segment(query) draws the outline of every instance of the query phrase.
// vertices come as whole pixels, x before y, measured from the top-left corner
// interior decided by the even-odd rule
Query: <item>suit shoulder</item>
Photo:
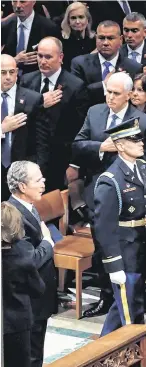
[[[20,86],[19,88],[19,92],[24,94],[26,97],[27,99],[28,97],[29,101],[31,101],[30,98],[33,99],[31,98],[35,99],[39,99],[41,98],[41,94],[39,92],[26,88]]]
[[[29,73],[24,74],[21,78],[22,81],[32,81],[35,77],[39,75],[40,72],[37,70],[38,71],[34,71]]]
[[[80,78],[75,75],[72,74],[65,70],[63,72],[63,77],[64,75],[65,82],[69,82],[72,86],[76,87],[84,85],[84,83]]]
[[[142,64],[141,64],[134,60],[130,59],[126,56],[124,56],[123,61],[123,65],[124,63],[126,67],[127,64],[127,67],[131,68],[133,70],[134,68],[135,72],[141,72],[142,70]]]
[[[143,159],[137,159],[137,161],[139,161],[145,164],[146,166],[146,161]]]
[[[107,108],[107,104],[105,103],[101,103],[103,104],[97,104],[91,107],[90,107],[88,111],[91,113],[98,113],[96,112],[101,113]]]
[[[95,60],[96,57],[97,59],[97,54],[93,53],[95,54],[88,54],[77,56],[76,57],[72,59],[72,61],[78,64],[83,64],[90,61],[93,62],[91,61]]]

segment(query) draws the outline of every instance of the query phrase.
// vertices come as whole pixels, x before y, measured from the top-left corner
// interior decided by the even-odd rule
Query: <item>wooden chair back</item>
[[[59,220],[59,228],[62,234],[65,235],[67,230],[68,224],[68,190],[63,190],[65,191],[60,192],[60,190],[54,190],[54,191],[47,193],[43,195],[40,201],[36,201],[34,204],[38,211],[42,220],[45,222],[48,222],[54,219],[58,218]]]

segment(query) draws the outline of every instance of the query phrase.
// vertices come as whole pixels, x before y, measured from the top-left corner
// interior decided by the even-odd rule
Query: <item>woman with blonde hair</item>
[[[62,41],[63,45],[64,55],[63,65],[65,69],[70,70],[71,59],[77,56],[86,54],[91,52],[96,46],[95,32],[93,32],[91,28],[92,26],[92,18],[90,13],[87,7],[84,3],[80,2],[74,2],[68,6],[65,13],[64,18],[61,24],[62,32]]]
[[[45,286],[37,271],[33,261],[34,255],[34,249],[32,245],[24,239],[25,233],[23,223],[22,216],[18,209],[8,202],[2,202],[1,207],[1,230],[2,252],[2,278],[3,300],[3,323],[4,345],[4,366],[7,367],[13,366],[18,367],[31,367],[31,346],[30,342],[31,328],[33,322],[33,318],[31,304],[31,297],[36,298],[40,297],[45,292]]]

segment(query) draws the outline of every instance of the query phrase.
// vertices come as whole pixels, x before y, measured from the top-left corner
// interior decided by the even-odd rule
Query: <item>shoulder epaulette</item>
[[[142,162],[146,164],[146,161],[142,159],[135,159]]]
[[[111,179],[113,182],[114,183],[118,198],[119,204],[119,215],[121,214],[122,206],[122,198],[120,188],[118,183],[114,176],[115,175],[107,171],[103,173],[98,177],[98,178],[95,184],[94,193],[95,196],[95,192],[97,188],[101,177],[104,176],[105,176]]]

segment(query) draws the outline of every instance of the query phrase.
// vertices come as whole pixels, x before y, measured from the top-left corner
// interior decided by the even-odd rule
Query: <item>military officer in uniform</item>
[[[110,135],[118,151],[118,157],[110,167],[107,172],[104,172],[98,179],[95,186],[95,232],[97,239],[100,244],[102,253],[102,261],[106,271],[109,275],[113,289],[115,300],[108,313],[101,334],[103,336],[124,325],[132,323],[144,323],[144,263],[146,240],[146,161],[139,158],[144,155],[142,137],[139,125],[139,118],[133,118],[113,128],[106,130]]]

